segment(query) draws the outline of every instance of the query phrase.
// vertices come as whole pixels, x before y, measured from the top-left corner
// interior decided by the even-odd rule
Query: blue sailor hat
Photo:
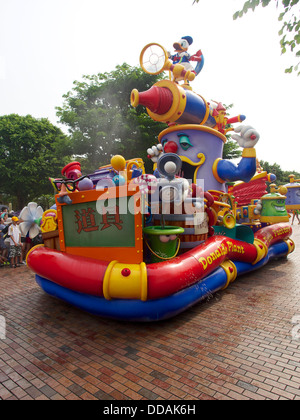
[[[185,39],[189,44],[190,46],[193,42],[193,38],[189,36],[184,36],[180,39]]]

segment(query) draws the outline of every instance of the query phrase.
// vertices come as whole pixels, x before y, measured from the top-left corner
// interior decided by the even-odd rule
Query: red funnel
[[[172,105],[173,101],[173,94],[169,89],[164,87],[152,86],[150,89],[144,92],[139,92],[135,88],[131,93],[131,106],[135,107],[140,104],[147,107],[150,111],[159,115],[162,115],[168,112]]]

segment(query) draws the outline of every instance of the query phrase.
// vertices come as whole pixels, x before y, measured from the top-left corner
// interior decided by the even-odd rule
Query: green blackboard
[[[101,207],[96,201],[80,203],[62,206],[64,234],[65,242],[66,247],[135,247],[135,216],[128,211],[126,214],[121,214],[120,209],[128,208],[128,201],[131,197],[121,197],[115,200],[113,208],[111,209],[104,207],[105,210],[101,212]]]

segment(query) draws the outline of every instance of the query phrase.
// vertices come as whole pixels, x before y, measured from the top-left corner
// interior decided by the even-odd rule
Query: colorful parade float
[[[130,100],[133,107],[145,106],[152,120],[166,123],[166,129],[159,134],[158,144],[147,150],[153,165],[153,173],[146,175],[143,161],[137,157],[126,161],[121,155],[113,156],[109,164],[83,176],[79,162],[70,162],[62,171],[62,177],[50,179],[56,190],[56,205],[45,212],[34,203],[29,203],[20,216],[22,233],[34,236],[41,228],[44,243],[35,247],[28,254],[27,263],[36,275],[36,281],[44,291],[92,314],[121,320],[140,321],[162,320],[175,316],[215,292],[226,288],[241,275],[261,268],[272,258],[286,257],[294,248],[285,204],[287,188],[276,188],[274,175],[257,170],[255,145],[259,139],[258,131],[249,126],[231,126],[244,120],[242,114],[229,119],[221,102],[208,102],[200,95],[194,92],[190,84],[203,68],[204,59],[201,51],[190,57],[187,51],[192,42],[192,37],[184,37],[174,45],[175,54],[171,55],[159,44],[149,44],[141,51],[140,62],[143,71],[152,74],[166,73],[166,79],[158,81],[146,92],[132,91]],[[243,149],[241,160],[237,165],[222,158],[228,130]],[[266,189],[267,183],[272,183],[269,194]]]
[[[290,182],[284,186],[287,190],[286,195],[286,208],[288,212],[292,215],[292,225],[296,216],[298,220],[299,225],[300,223],[299,215],[300,213],[300,179],[295,179],[295,175],[291,174],[289,177]]]

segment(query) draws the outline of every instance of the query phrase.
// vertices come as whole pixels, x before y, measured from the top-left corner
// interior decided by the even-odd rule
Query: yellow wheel
[[[145,46],[142,51],[140,55],[140,63],[141,67],[145,72],[149,74],[156,75],[160,73],[165,70],[166,63],[168,62],[168,55],[165,49],[159,44],[155,43],[152,43]]]

